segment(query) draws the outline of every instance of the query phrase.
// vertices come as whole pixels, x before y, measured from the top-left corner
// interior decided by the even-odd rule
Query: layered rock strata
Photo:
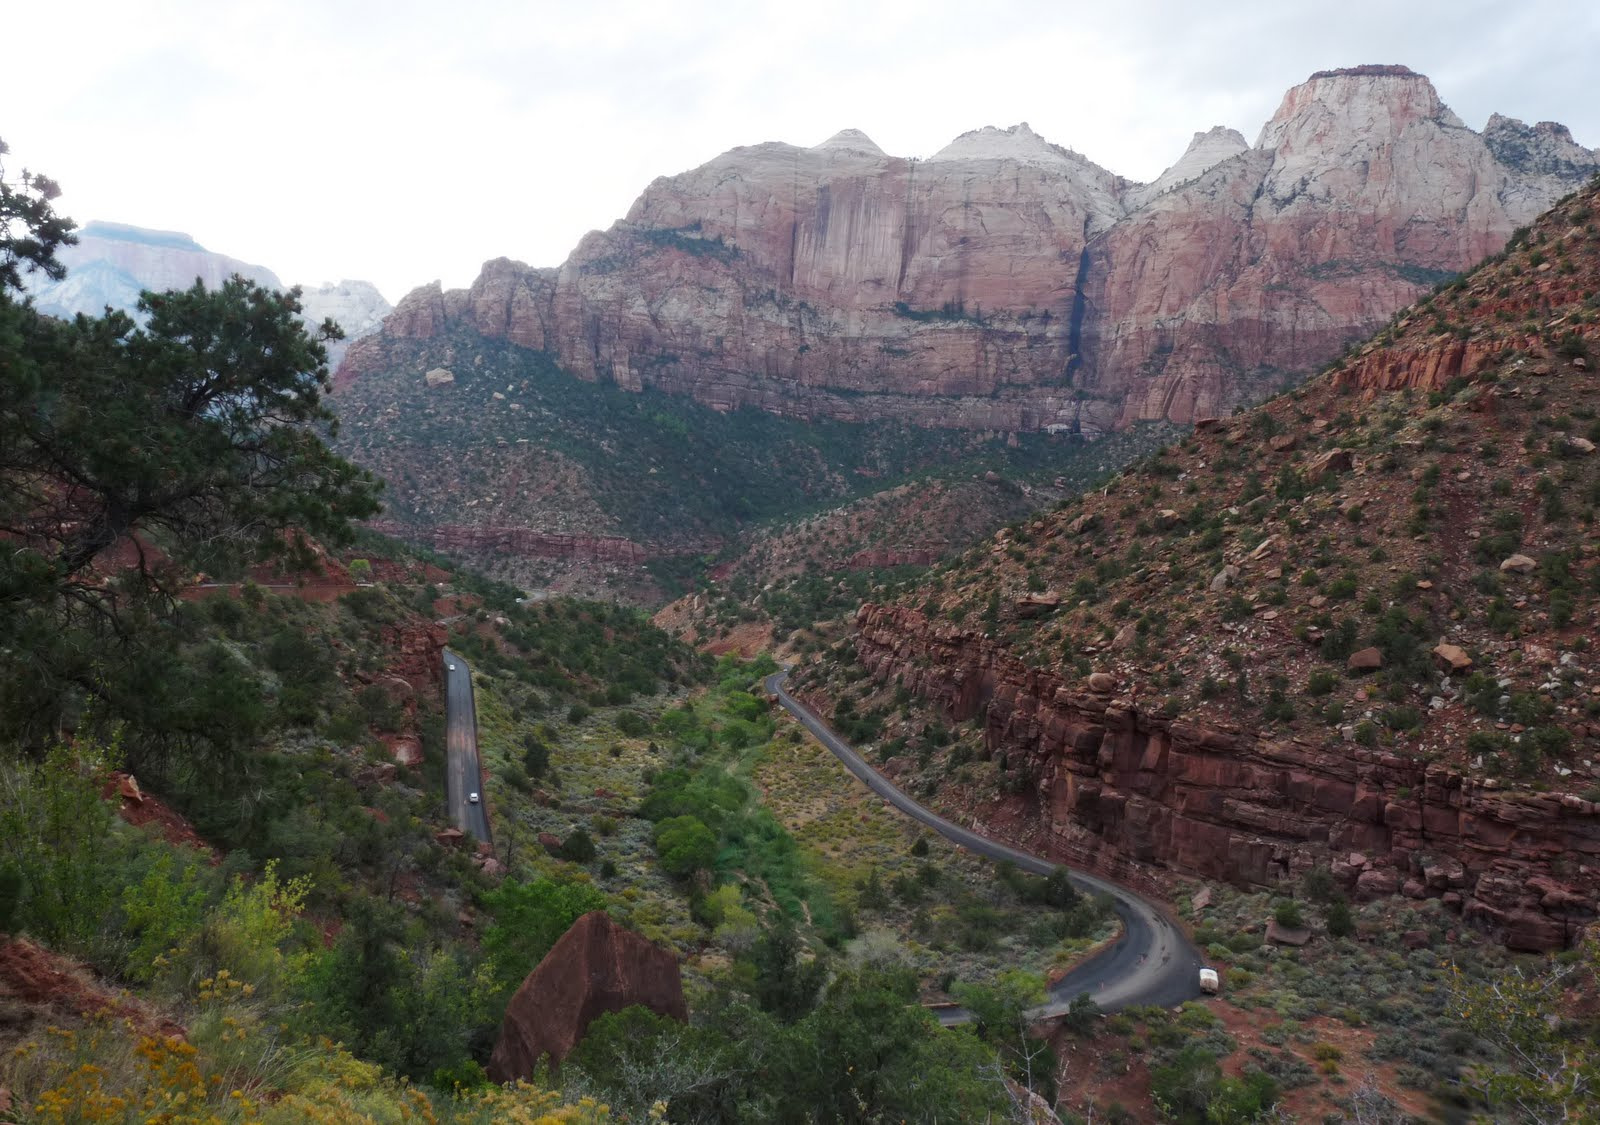
[[[852,129],[808,149],[776,142],[731,150],[698,169],[652,183],[619,224],[587,236],[560,269],[534,269],[503,258],[488,263],[470,290],[417,289],[402,302],[384,328],[393,337],[432,338],[457,325],[551,354],[578,377],[689,395],[720,410],[748,406],[800,416],[1012,431],[1057,427],[1091,434],[1144,419],[1194,420],[1260,396],[1366,334],[1436,281],[1473,264],[1600,167],[1600,160],[1557,125],[1494,117],[1479,135],[1444,106],[1428,79],[1397,66],[1322,72],[1290,91],[1253,146],[1228,128],[1197,134],[1188,151],[1153,184],[1133,184],[1020,126],[969,132],[924,161],[892,157]],[[356,345],[346,363],[345,381],[381,370],[383,349]]]
[[[1067,681],[1055,672],[1030,668],[975,632],[931,621],[912,608],[865,605],[856,618],[857,657],[877,682],[895,683],[937,705],[953,723],[982,713],[987,747],[1027,766],[1038,836],[1030,842],[1062,860],[1123,877],[1149,867],[1258,887],[1288,886],[1313,867],[1325,866],[1357,898],[1394,894],[1438,898],[1515,949],[1541,951],[1564,948],[1596,917],[1600,891],[1600,807],[1576,795],[1509,793],[1446,768],[1352,745],[1261,738],[1244,731],[1165,718],[1137,699]]]

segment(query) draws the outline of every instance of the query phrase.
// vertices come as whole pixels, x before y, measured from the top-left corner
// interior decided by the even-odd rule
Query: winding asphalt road
[[[1033,1013],[1041,1018],[1062,1014],[1077,996],[1087,993],[1103,1011],[1138,1005],[1173,1006],[1201,995],[1198,978],[1203,961],[1199,951],[1159,908],[1125,887],[1090,874],[1071,871],[1071,883],[1084,894],[1108,894],[1123,925],[1123,934],[1113,945],[1072,970],[1051,988],[1048,1001]],[[1022,870],[1045,876],[1062,866],[986,838],[933,813],[896,788],[804,705],[788,694],[783,685],[788,670],[766,677],[765,689],[876,794],[961,847],[994,860],[1009,860]],[[939,1011],[941,1024],[961,1023],[970,1015],[958,1008]]]
[[[475,704],[469,666],[459,655],[446,648],[443,653],[446,691],[446,796],[448,812],[455,825],[468,835],[485,842],[492,842],[486,808],[482,798],[482,774],[476,738]],[[476,804],[468,799],[473,792],[481,795]]]

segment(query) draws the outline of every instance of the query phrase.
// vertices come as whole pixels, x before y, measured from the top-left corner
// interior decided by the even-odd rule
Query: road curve
[[[1198,977],[1203,961],[1199,951],[1160,909],[1128,888],[1091,874],[1072,870],[1071,881],[1082,893],[1110,895],[1124,932],[1113,945],[1072,970],[1050,989],[1048,1002],[1035,1011],[1038,1016],[1060,1015],[1078,995],[1087,993],[1104,1011],[1149,1004],[1169,1007],[1200,996]],[[994,860],[1009,860],[1021,870],[1047,876],[1060,865],[984,837],[935,814],[898,789],[833,732],[814,712],[788,694],[782,683],[788,674],[786,669],[765,678],[765,689],[871,790],[903,812],[930,827],[957,845]],[[941,1011],[941,1023],[963,1023],[969,1016],[962,1008]]]
[[[482,841],[492,842],[486,807],[482,798],[482,774],[476,738],[475,704],[469,666],[459,655],[446,648],[443,653],[446,694],[446,797],[448,814],[455,825],[468,835]],[[480,800],[474,804],[468,799],[471,793],[480,793]]]

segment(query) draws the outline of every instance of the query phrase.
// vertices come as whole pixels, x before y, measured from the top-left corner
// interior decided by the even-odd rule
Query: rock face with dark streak
[[[489,1078],[498,1083],[530,1078],[545,1056],[558,1065],[571,1053],[594,1018],[638,1004],[679,1021],[688,1019],[676,956],[618,925],[603,911],[594,911],[579,918],[524,981],[510,1003],[488,1066]]]
[[[1151,185],[1132,184],[1021,126],[968,132],[926,160],[891,157],[854,129],[809,148],[772,142],[733,150],[692,171],[655,181],[611,230],[590,233],[557,271],[492,260],[469,290],[418,289],[399,304],[384,330],[393,337],[432,338],[454,324],[552,354],[577,377],[687,395],[721,410],[748,405],[782,413],[853,420],[892,418],[923,426],[1015,431],[1059,427],[1094,433],[1143,419],[1219,416],[1329,358],[1442,278],[1473,264],[1600,167],[1600,160],[1558,125],[1493,118],[1479,135],[1444,106],[1428,79],[1397,66],[1320,72],[1290,91],[1253,146],[1230,128],[1197,133],[1188,151]],[[381,369],[382,348],[355,344],[340,380]]]
[[[1025,760],[1035,781],[1037,838],[1053,857],[1142,884],[1149,866],[1263,888],[1291,885],[1311,868],[1325,864],[1345,887],[1363,899],[1392,893],[1406,883],[1417,897],[1441,897],[1516,950],[1545,951],[1565,948],[1600,911],[1600,807],[1571,794],[1506,793],[1449,769],[1375,749],[1263,738],[1244,732],[1165,719],[1128,698],[1092,692],[1049,670],[1030,668],[978,633],[933,621],[912,608],[866,605],[856,619],[855,647],[861,664],[881,683],[894,683],[940,706],[953,723],[984,711],[986,744],[1015,762]]]

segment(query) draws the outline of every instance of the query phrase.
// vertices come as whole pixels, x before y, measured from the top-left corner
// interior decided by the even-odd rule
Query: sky
[[[814,0],[785,4],[722,0],[432,0],[315,0],[55,2],[8,11],[0,133],[10,146],[8,177],[28,166],[62,183],[61,214],[186,232],[208,248],[270,268],[288,283],[370,279],[392,300],[432,280],[465,287],[494,256],[558,266],[586,231],[610,227],[654,178],[687,170],[734,146],[777,140],[811,146],[847,126],[862,129],[893,156],[927,157],[967,129],[1027,121],[1037,133],[1133,180],[1150,181],[1180,156],[1194,132],[1226,124],[1253,141],[1288,89],[1321,68],[1399,62],[1429,76],[1448,105],[1477,130],[1491,114],[1567,123],[1580,143],[1600,147],[1600,100],[1593,87],[1600,9],[1592,0],[1347,0],[1332,4],[1245,0],[967,0]]]

